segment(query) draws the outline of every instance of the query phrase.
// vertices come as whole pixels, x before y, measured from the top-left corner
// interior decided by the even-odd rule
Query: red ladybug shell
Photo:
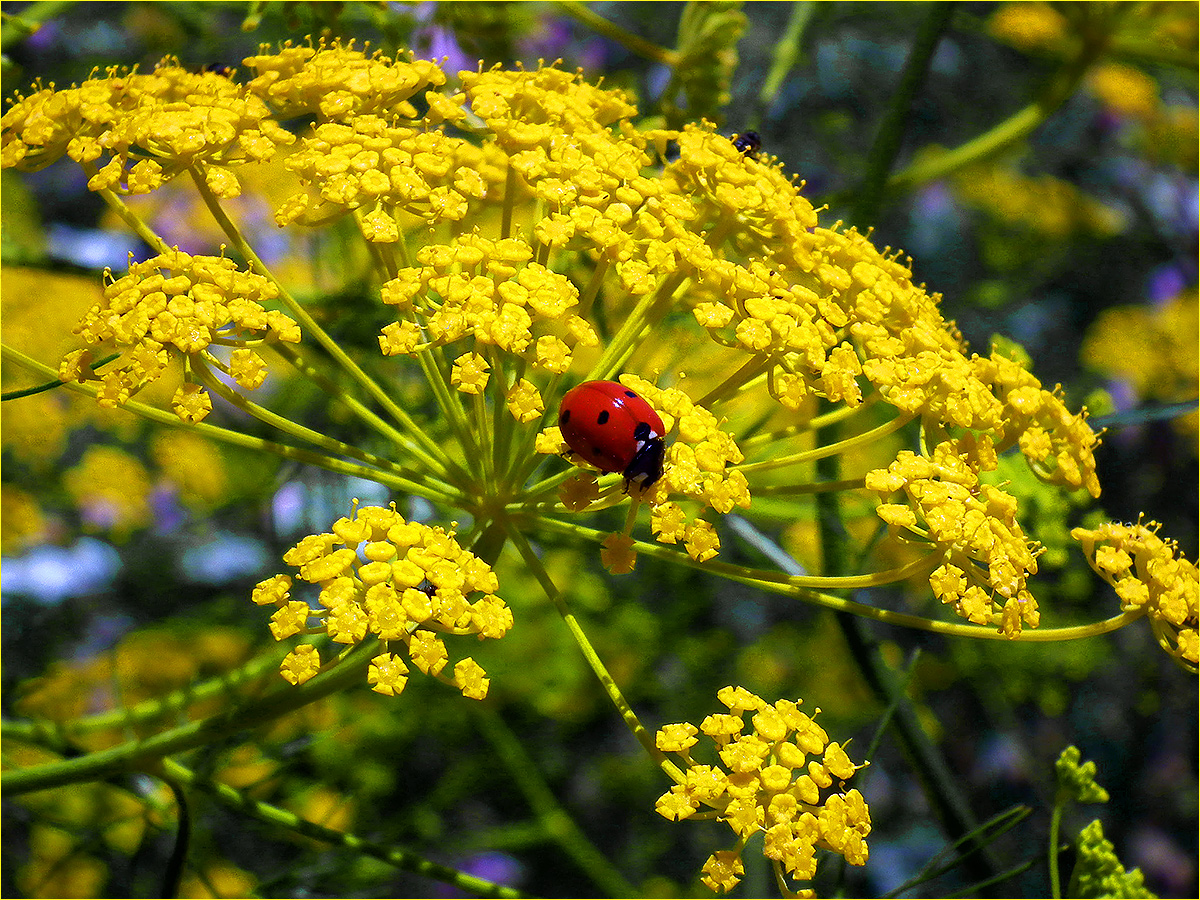
[[[592,381],[580,384],[564,395],[559,412],[559,426],[564,440],[572,451],[603,472],[622,472],[627,482],[638,481],[646,488],[662,475],[664,426],[660,417],[650,405],[635,392],[614,381]]]

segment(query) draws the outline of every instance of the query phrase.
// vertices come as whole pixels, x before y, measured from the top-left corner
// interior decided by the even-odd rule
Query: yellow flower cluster
[[[810,881],[816,873],[815,851],[820,847],[840,855],[853,865],[864,865],[868,857],[866,838],[871,829],[869,809],[857,789],[845,790],[845,783],[858,769],[838,743],[829,741],[825,730],[799,708],[799,702],[783,700],[770,704],[743,688],[728,686],[717,695],[730,712],[707,716],[698,729],[688,722],[664,726],[656,736],[657,749],[678,755],[686,765],[686,776],[658,800],[657,811],[672,822],[692,817],[724,820],[738,837],[737,849],[714,852],[703,866],[702,881],[712,890],[730,891],[744,874],[740,851],[755,834],[764,834],[764,854],[795,880]],[[701,732],[713,742],[722,765],[696,763],[691,754]],[[751,731],[745,733],[744,714],[751,711]],[[710,814],[696,813],[705,806]]]
[[[216,365],[245,388],[258,388],[266,377],[266,365],[253,347],[263,341],[299,342],[300,328],[290,317],[260,305],[277,297],[277,287],[262,275],[239,269],[233,261],[223,257],[193,256],[175,249],[142,262],[131,263],[128,274],[109,281],[101,301],[94,305],[75,329],[90,346],[112,341],[122,356],[100,376],[90,369],[97,352],[91,347],[69,353],[60,365],[59,376],[62,381],[100,380],[99,405],[106,407],[118,406],[165,373],[172,350],[192,359]],[[186,421],[201,421],[211,408],[211,398],[195,384],[186,384],[176,393],[173,404],[177,414]],[[215,344],[233,348],[228,364],[215,358],[207,348]]]
[[[1200,646],[1198,639],[1198,597],[1200,593],[1200,575],[1196,564],[1179,555],[1177,544],[1158,536],[1159,525],[1152,521],[1145,525],[1140,521],[1136,524],[1105,523],[1094,529],[1075,528],[1071,535],[1081,543],[1090,565],[1117,592],[1123,611],[1144,610],[1149,617],[1152,629],[1164,650],[1192,672],[1197,671]]]
[[[503,637],[513,624],[511,611],[497,594],[498,580],[488,564],[459,546],[452,532],[405,520],[393,507],[358,507],[353,518],[338,519],[330,533],[307,536],[285,554],[284,561],[299,569],[299,579],[320,585],[320,610],[291,597],[292,576],[278,575],[257,584],[252,597],[256,604],[277,606],[270,628],[278,641],[300,634],[326,633],[337,644],[359,644],[371,633],[384,643],[386,649],[371,660],[368,678],[373,690],[391,696],[400,693],[407,683],[409,668],[401,656],[390,649],[402,644],[404,656],[421,671],[458,688],[468,698],[483,699],[490,683],[483,669],[470,656],[455,663],[452,676],[441,676],[449,657],[442,635],[475,635],[479,640]],[[280,668],[285,678],[298,685],[316,675],[322,666],[317,646],[303,643],[289,654]],[[319,626],[309,627],[309,619],[319,620]]]
[[[270,103],[282,119],[314,113],[329,121],[344,121],[360,115],[415,118],[417,114],[410,100],[420,89],[444,85],[445,75],[435,62],[424,60],[393,60],[378,53],[371,54],[355,49],[353,40],[343,47],[340,43],[327,44],[322,40],[317,47],[286,45],[276,53],[263,45],[259,55],[246,58],[242,63],[257,76],[246,86],[251,93]]]
[[[398,243],[401,228],[414,224],[400,213],[431,224],[465,219],[472,204],[495,187],[498,171],[485,151],[460,138],[445,135],[440,131],[393,125],[382,117],[362,114],[345,123],[329,122],[318,125],[310,136],[303,138],[299,150],[287,158],[285,166],[297,174],[310,191],[292,196],[278,211],[275,218],[281,227],[292,222],[313,226],[331,220],[350,210],[360,210],[364,237],[375,243]]]
[[[96,445],[88,448],[78,465],[67,471],[63,478],[64,485],[80,510],[89,529],[111,532],[117,539],[124,539],[132,532],[148,524],[151,519],[150,496],[150,480],[145,468],[136,458],[116,447]]]
[[[569,279],[533,261],[533,247],[517,237],[493,242],[474,233],[460,236],[449,244],[428,244],[416,252],[420,266],[402,268],[395,278],[382,285],[381,296],[384,303],[398,308],[398,321],[385,327],[379,341],[384,355],[410,354],[470,337],[476,350],[497,347],[547,373],[562,374],[570,365],[574,346],[594,347],[600,342],[590,323],[572,311],[578,306],[578,291]],[[525,381],[526,400],[541,402],[535,387]]]
[[[109,68],[104,77],[90,78],[80,86],[58,91],[53,85],[21,98],[1,118],[0,165],[35,171],[66,155],[81,165],[90,176],[90,190],[112,189],[122,193],[138,194],[152,191],[181,172],[195,168],[219,197],[230,198],[240,195],[240,186],[230,167],[250,161],[269,160],[280,146],[290,144],[295,138],[274,120],[267,105],[223,74],[215,72],[192,73],[168,57],[150,75]]]
[[[819,227],[815,210],[769,155],[744,153],[707,123],[671,130],[637,130],[629,98],[560,69],[464,71],[455,89],[434,62],[390,58],[343,44],[263,50],[243,63],[256,76],[242,88],[216,77],[210,92],[232,91],[257,115],[242,126],[258,149],[270,118],[316,117],[287,163],[304,187],[275,212],[280,224],[317,224],[351,212],[385,273],[379,299],[397,311],[378,339],[383,355],[417,357],[480,410],[505,406],[519,425],[537,428],[566,380],[652,370],[657,328],[691,330],[709,341],[711,368],[687,391],[673,372],[620,376],[658,410],[671,434],[662,478],[646,494],[655,536],[704,561],[719,552],[716,527],[703,516],[748,507],[760,473],[808,439],[803,425],[818,397],[857,408],[867,401],[890,405],[898,423],[919,418],[926,438],[920,458],[898,462],[885,495],[902,489],[911,512],[882,511],[897,526],[924,521],[951,566],[940,575],[941,595],[974,621],[995,618],[997,604],[1008,634],[1037,620],[1023,577],[1035,567],[1006,494],[973,483],[997,452],[1018,446],[1039,478],[1097,494],[1092,432],[1083,414],[1073,414],[1019,364],[997,354],[974,356],[905,263],[852,229]],[[125,356],[103,379],[101,402],[117,405],[160,372],[172,346],[195,368],[216,364],[248,388],[264,375],[251,342],[299,338],[292,320],[261,308],[274,289],[221,263],[177,254],[131,268],[81,326],[90,343],[115,337]],[[588,472],[561,483],[560,500],[572,512],[615,499]],[[33,106],[4,120],[5,165],[25,160]],[[747,442],[736,424],[772,414],[796,426],[781,439]],[[496,445],[563,454],[561,437],[553,426]],[[486,489],[518,499],[532,467],[514,461]],[[176,411],[189,420],[201,419],[211,402],[200,386],[189,384],[176,396]],[[605,543],[605,561],[616,572],[633,568],[629,529]],[[67,115],[45,148],[94,133],[89,118]],[[111,94],[134,77],[112,74],[73,91]],[[90,378],[86,350],[64,361],[63,378]],[[989,565],[987,585],[960,583],[969,558]],[[205,352],[211,342],[236,345],[228,364],[215,363]],[[942,528],[956,504],[972,510],[968,523]],[[599,324],[620,323],[597,361]],[[759,407],[739,420],[738,402],[752,389]],[[192,84],[174,69],[158,70],[162,83]],[[954,477],[938,473],[952,455],[964,460]],[[410,254],[408,239],[434,231]]]
[[[928,579],[936,596],[953,607],[957,614],[978,625],[994,625],[1011,638],[1020,634],[1023,623],[1036,627],[1040,618],[1036,602],[1026,586],[1027,576],[1037,571],[1036,553],[1016,520],[1017,502],[1014,497],[979,480],[980,472],[996,469],[997,460],[986,436],[970,448],[948,441],[936,445],[928,458],[903,449],[889,468],[869,472],[865,484],[884,498],[903,489],[907,504],[880,504],[876,514],[899,534],[917,534],[933,543],[939,551],[933,561],[942,561]]]

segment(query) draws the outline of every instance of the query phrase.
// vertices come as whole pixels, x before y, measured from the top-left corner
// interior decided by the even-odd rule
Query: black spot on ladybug
[[[560,415],[560,420],[559,418],[560,425],[564,425],[568,423],[570,419],[570,410],[563,410]]]
[[[649,423],[645,422],[639,422],[635,428],[634,435],[635,439],[641,441],[645,441],[649,439],[651,432],[651,427]]]
[[[602,425],[606,424],[609,420],[610,414],[608,410],[603,410],[605,411],[601,411],[597,419],[597,424]]]
[[[629,389],[625,389],[624,393],[626,397],[635,397],[637,396],[635,392]]]

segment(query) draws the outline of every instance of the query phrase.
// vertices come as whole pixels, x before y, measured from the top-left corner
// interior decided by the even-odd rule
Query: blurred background
[[[1026,139],[940,177],[897,184],[863,221],[862,178],[915,40],[937,11],[931,3],[708,3],[712,34],[689,36],[702,57],[690,82],[591,15],[659,47],[676,48],[693,12],[678,3],[3,3],[3,104],[36,81],[68,86],[112,65],[151,67],[169,53],[189,67],[237,66],[262,45],[324,34],[445,59],[445,70],[554,59],[631,93],[646,119],[673,124],[707,117],[730,135],[752,128],[831,221],[872,228],[875,244],[899,249],[979,353],[1002,335],[1024,348],[1038,377],[1109,426],[1098,456],[1104,514],[1119,521],[1155,518],[1190,560],[1197,557],[1197,4],[1132,4],[1110,49],[1052,116]],[[186,433],[159,432],[60,389],[3,403],[3,716],[76,715],[146,698],[236,666],[272,644],[248,594],[295,541],[346,512],[350,498],[398,505],[416,519],[440,514],[373,485],[218,447]],[[205,762],[218,777],[331,826],[415,848],[443,862],[543,895],[596,896],[620,891],[557,847],[510,773],[531,764],[636,892],[691,896],[702,859],[729,840],[715,825],[665,824],[652,807],[666,785],[622,727],[530,576],[513,564],[500,578],[519,629],[477,655],[494,680],[485,714],[414,678],[401,703],[359,691],[327,700],[240,745],[213,748]],[[974,644],[872,625],[892,663],[912,666],[911,694],[982,821],[1020,802],[1034,813],[995,845],[1006,866],[1033,865],[995,891],[1002,896],[1045,896],[1045,843],[1055,757],[1070,742],[1096,761],[1111,803],[1069,813],[1065,840],[1098,815],[1127,868],[1141,867],[1149,888],[1162,896],[1197,896],[1197,682],[1159,651],[1147,626],[1070,644]],[[855,736],[850,756],[861,759],[882,714],[828,614],[642,559],[635,579],[607,577],[585,547],[545,547],[550,571],[567,581],[601,654],[647,724],[703,719],[721,686],[739,683],[769,698],[804,697],[832,736]],[[65,160],[38,173],[3,172],[2,339],[52,365],[74,345],[71,327],[99,293],[103,268],[148,255]],[[1079,38],[1071,4],[953,3],[923,85],[905,120],[893,172],[918,173],[935,149],[961,146],[1027,107],[1061,71]],[[4,800],[2,893],[9,896],[153,896],[172,833],[170,802],[153,785],[122,783]],[[434,883],[309,842],[283,840],[216,807],[199,809],[186,890],[195,896],[453,896]],[[371,345],[381,312],[363,312],[366,262],[337,229],[308,236],[282,232],[272,222],[274,182],[263,171],[238,202],[241,221],[260,222],[254,245],[347,344]],[[905,758],[885,735],[861,784],[872,810],[871,862],[862,870],[822,872],[819,887],[861,897],[895,890],[946,842]],[[1036,596],[1057,625],[1114,615],[1117,601],[1069,545],[1066,532],[1089,514],[1082,503],[1042,492],[1013,469],[1011,490],[1029,503],[1027,531],[1047,547]],[[166,241],[190,252],[217,252],[221,236],[186,190],[167,187],[138,205]],[[313,393],[282,382],[265,387],[271,407],[339,434]],[[803,563],[815,535],[809,524],[770,519],[757,525]],[[941,897],[972,882],[959,868],[912,893]],[[767,869],[751,870],[735,897],[775,892]],[[737,535],[721,535],[731,561],[759,559]],[[5,364],[4,391],[30,386],[29,375]],[[892,594],[862,600],[897,606]]]

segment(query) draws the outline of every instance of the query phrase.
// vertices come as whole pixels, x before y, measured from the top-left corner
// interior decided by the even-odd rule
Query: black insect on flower
[[[757,153],[761,149],[762,143],[760,135],[754,131],[746,131],[731,138],[735,148],[751,159],[757,159]]]

